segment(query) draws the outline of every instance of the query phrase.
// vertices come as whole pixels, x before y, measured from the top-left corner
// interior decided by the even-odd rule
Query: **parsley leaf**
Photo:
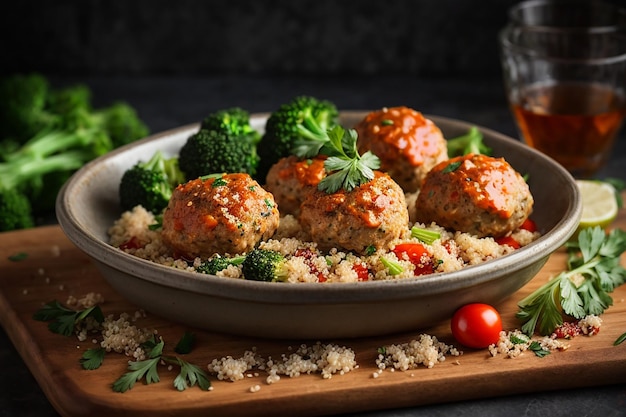
[[[93,349],[89,349],[85,351],[79,361],[85,370],[94,370],[99,368],[103,362],[106,351],[104,348],[95,348]]]
[[[568,268],[536,290],[518,303],[519,310],[515,316],[522,321],[522,331],[530,336],[537,330],[544,335],[552,333],[556,327],[563,323],[562,311],[565,315],[580,319],[588,315],[600,315],[614,303],[609,293],[626,282],[626,269],[620,265],[620,257],[626,250],[626,232],[616,228],[607,234],[599,227],[583,229],[579,234],[578,241],[567,244],[568,258]]]
[[[529,349],[538,357],[544,357],[550,354],[550,351],[543,348],[540,343],[536,341],[532,341],[529,346]]]
[[[175,353],[184,354],[190,353],[195,342],[195,334],[190,332],[185,332],[179,341],[174,349]]]
[[[20,252],[9,256],[8,259],[13,262],[18,262],[24,260],[28,258],[28,254],[24,252]]]
[[[357,142],[358,135],[355,129],[345,129],[338,125],[326,131],[322,130],[311,117],[302,122],[317,134],[300,138],[292,150],[297,157],[312,157],[320,154],[328,156],[324,163],[325,168],[329,175],[322,179],[317,188],[330,194],[343,189],[349,192],[361,185],[368,182],[374,178],[374,171],[380,167],[380,161],[378,157],[369,151],[362,155],[358,153]]]

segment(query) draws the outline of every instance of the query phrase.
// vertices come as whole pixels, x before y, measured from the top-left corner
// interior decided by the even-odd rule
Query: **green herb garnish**
[[[173,384],[178,391],[182,391],[197,384],[203,390],[209,390],[211,385],[207,375],[202,369],[179,358],[174,356],[163,355],[164,342],[161,338],[158,342],[153,338],[142,345],[148,357],[145,361],[129,362],[128,370],[130,370],[113,383],[113,391],[118,392],[125,392],[131,389],[137,381],[144,379],[146,384],[156,383],[160,381],[158,373],[158,365],[162,362],[166,364],[180,366],[180,371],[174,380]]]
[[[91,317],[99,323],[104,322],[104,316],[99,306],[94,306],[81,310],[74,310],[66,307],[55,300],[46,304],[32,316],[34,319],[40,321],[49,321],[48,328],[54,333],[60,334],[65,336],[69,336],[73,334],[76,327],[86,318]]]
[[[317,188],[330,194],[342,189],[348,192],[361,185],[368,182],[374,178],[374,170],[380,168],[380,161],[378,157],[369,151],[360,156],[357,147],[357,132],[353,129],[347,130],[338,125],[329,130],[325,130],[318,126],[310,116],[302,123],[316,134],[300,138],[292,152],[299,157],[313,157],[319,154],[329,156],[324,163],[326,171],[331,173],[320,181]]]
[[[8,259],[13,262],[18,262],[24,260],[28,257],[28,254],[24,252],[20,252],[9,256]]]
[[[626,282],[626,269],[620,265],[620,256],[626,249],[626,232],[616,228],[607,234],[599,227],[583,229],[579,234],[578,241],[567,244],[568,258],[568,270],[561,273],[533,292],[518,303],[519,310],[516,316],[522,323],[522,331],[531,336],[537,328],[542,335],[550,334],[563,323],[562,308],[563,313],[574,318],[581,319],[588,315],[600,315],[613,303],[609,293]]]
[[[89,370],[94,370],[99,368],[103,362],[106,351],[104,348],[93,348],[85,351],[79,361],[84,369]]]

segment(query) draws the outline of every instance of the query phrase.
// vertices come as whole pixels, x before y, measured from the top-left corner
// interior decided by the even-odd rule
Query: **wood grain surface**
[[[423,333],[430,334],[447,343],[454,344],[447,321],[414,332],[378,338],[321,341],[354,349],[358,366],[357,370],[325,380],[318,374],[285,377],[273,384],[266,384],[263,372],[235,382],[219,381],[211,377],[213,391],[201,391],[197,386],[179,393],[171,384],[178,371],[160,367],[161,382],[152,385],[136,384],[133,389],[123,394],[112,392],[112,383],[126,371],[128,358],[120,354],[108,353],[101,368],[91,371],[83,370],[78,361],[85,349],[95,347],[91,339],[81,343],[75,336],[65,337],[50,332],[45,323],[33,320],[32,315],[45,303],[56,299],[64,304],[70,295],[81,297],[90,292],[100,293],[105,300],[101,307],[105,314],[133,313],[137,308],[121,297],[110,287],[83,253],[68,241],[59,226],[47,226],[23,231],[0,233],[0,322],[55,409],[63,416],[115,415],[119,416],[280,415],[308,416],[393,408],[532,392],[626,382],[626,343],[612,346],[618,336],[626,331],[626,285],[612,293],[614,304],[602,317],[603,323],[600,333],[594,337],[579,336],[570,341],[569,349],[540,358],[528,353],[514,359],[501,356],[491,357],[486,350],[465,350],[462,356],[451,358],[430,368],[422,367],[406,372],[385,372],[375,379],[377,348],[388,344],[408,342]],[[196,348],[184,359],[204,368],[211,360],[229,356],[240,358],[246,350],[256,347],[260,356],[277,358],[303,343],[311,345],[317,341],[293,340],[261,340],[190,329],[149,313],[135,324],[139,327],[155,328],[166,342],[165,352],[169,353],[185,331],[193,331],[197,335]],[[519,300],[565,268],[565,253],[556,252],[532,281],[497,307],[501,313],[506,330],[519,328],[515,315]],[[626,214],[623,208],[614,226],[626,229]],[[9,260],[10,256],[20,252],[28,253],[28,258],[18,262]],[[250,388],[256,385],[262,387],[254,393]]]

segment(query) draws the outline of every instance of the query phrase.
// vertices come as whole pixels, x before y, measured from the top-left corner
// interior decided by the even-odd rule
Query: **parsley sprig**
[[[99,306],[96,305],[82,310],[74,310],[63,305],[56,300],[54,300],[46,304],[33,315],[34,320],[49,322],[48,327],[51,332],[67,336],[72,335],[81,322],[91,316],[96,322],[101,323],[104,321],[104,316]]]
[[[588,315],[601,315],[613,302],[610,293],[616,288],[626,282],[626,269],[620,265],[620,257],[626,250],[626,232],[616,228],[607,234],[600,226],[581,230],[578,240],[567,244],[568,258],[568,268],[526,297],[518,303],[519,310],[515,316],[522,321],[522,331],[530,336],[537,330],[544,335],[551,334],[555,328],[563,323],[563,313],[568,316],[580,319]]]
[[[142,346],[146,352],[148,359],[140,361],[129,361],[128,371],[113,383],[113,391],[122,393],[132,389],[135,383],[143,379],[147,385],[161,381],[158,372],[158,367],[161,363],[178,366],[181,370],[173,382],[174,386],[178,391],[182,391],[197,384],[203,390],[209,390],[211,385],[207,375],[202,369],[176,356],[163,355],[164,342],[161,337],[158,342],[154,337],[142,344]],[[189,340],[182,343],[187,344]],[[188,337],[187,333],[184,337]]]
[[[361,185],[368,182],[374,178],[374,171],[380,167],[380,159],[369,150],[360,156],[357,147],[357,141],[358,135],[355,129],[345,129],[341,126],[337,125],[328,130],[321,129],[313,118],[309,117],[303,121],[303,125],[316,134],[303,137],[297,142],[292,152],[297,156],[305,158],[320,155],[328,156],[324,164],[329,175],[322,179],[317,188],[330,194],[342,189],[348,192]]]

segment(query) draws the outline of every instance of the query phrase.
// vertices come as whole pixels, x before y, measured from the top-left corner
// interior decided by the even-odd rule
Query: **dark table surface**
[[[134,106],[153,132],[160,131],[199,121],[210,112],[232,106],[240,106],[252,112],[270,112],[295,95],[306,94],[331,100],[344,110],[367,110],[400,105],[406,105],[427,114],[461,119],[517,138],[517,131],[507,106],[500,79],[496,77],[469,79],[415,79],[404,76],[342,78],[262,77],[231,77],[182,78],[50,78],[54,87],[81,82],[92,88],[95,106],[106,105],[118,99],[125,100]],[[502,416],[626,416],[626,374],[624,384],[528,394],[401,409],[378,411],[358,415],[373,416]],[[0,362],[2,369],[0,376],[0,417],[27,416],[54,416],[58,415],[46,398],[3,329],[0,332]],[[622,129],[609,164],[598,174],[598,178],[615,177],[626,181],[626,129]]]

